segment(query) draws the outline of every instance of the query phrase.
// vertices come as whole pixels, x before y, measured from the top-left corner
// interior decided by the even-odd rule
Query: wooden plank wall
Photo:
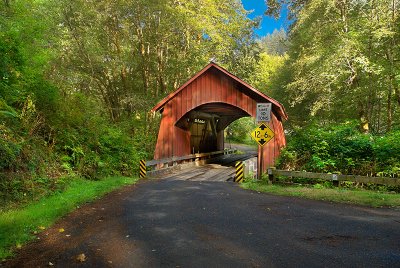
[[[250,116],[256,117],[256,107],[257,101],[244,93],[237,82],[223,74],[214,72],[208,70],[193,81],[177,94],[170,101],[165,104],[162,116],[155,153],[155,159],[169,158],[175,156],[177,157],[191,154],[190,141],[190,132],[175,126],[177,121],[188,112],[203,104],[212,103],[225,103],[239,108],[244,111]],[[275,132],[275,136],[267,145],[263,146],[263,152],[264,168],[274,166],[275,159],[279,154],[280,150],[286,143],[282,123],[275,114],[274,112],[269,126]],[[220,138],[224,136],[219,135]]]

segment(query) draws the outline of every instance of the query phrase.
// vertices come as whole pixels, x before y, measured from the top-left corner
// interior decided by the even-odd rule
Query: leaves
[[[247,77],[252,74],[257,53],[252,28],[258,23],[249,19],[240,2],[233,0],[192,0],[176,1],[172,0],[152,1],[137,0],[99,1],[21,1],[9,1],[9,6],[0,5],[0,198],[6,202],[12,201],[25,202],[63,189],[57,182],[59,176],[77,175],[92,179],[98,179],[105,176],[123,174],[129,176],[136,175],[138,159],[151,158],[158,129],[159,118],[153,118],[147,113],[152,106],[180,85],[209,62],[211,58]],[[40,182],[42,178],[47,182]]]
[[[131,115],[148,109],[167,94],[175,89],[205,65],[213,57],[219,62],[243,74],[247,73],[240,62],[241,58],[250,55],[247,61],[251,60],[252,51],[247,47],[255,42],[251,40],[253,23],[248,17],[242,6],[233,0],[225,0],[211,1],[207,0],[195,1],[191,0],[179,1],[121,1],[117,4],[111,1],[103,1],[101,5],[91,1],[76,1],[66,4],[60,4],[62,15],[59,25],[63,33],[59,45],[62,52],[54,68],[54,77],[72,76],[73,78],[63,82],[71,83],[69,87],[95,98],[103,104],[109,114],[111,120],[117,121],[125,114]]]
[[[288,145],[284,150],[280,158],[280,163],[281,167],[295,170],[303,170],[319,172],[340,172],[344,174],[367,175],[385,174],[387,176],[399,176],[400,146],[399,131],[394,131],[382,136],[377,136],[362,134],[358,131],[356,122],[349,122],[334,126],[325,126],[314,124],[306,128],[296,130],[290,135]]]
[[[399,55],[400,41],[398,29],[394,26],[399,19],[399,14],[396,10],[397,1],[390,0],[378,1],[363,1],[308,0],[304,2],[296,12],[296,20],[292,26],[290,33],[290,40],[289,57],[286,68],[289,76],[283,77],[283,96],[289,99],[289,114],[296,114],[291,124],[304,125],[312,118],[319,120],[334,122],[350,119],[357,119],[372,132],[381,133],[390,130],[393,126],[400,124],[399,105],[392,96],[399,89],[399,84],[395,82],[395,77],[400,71]],[[294,5],[294,1],[276,1],[281,3],[288,2]]]

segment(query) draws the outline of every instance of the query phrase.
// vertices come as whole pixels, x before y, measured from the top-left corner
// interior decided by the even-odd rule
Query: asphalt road
[[[1,265],[7,267],[221,267],[400,267],[400,211],[393,209],[378,209],[276,196],[243,190],[237,185],[231,182],[211,182],[172,180],[143,181],[142,183],[111,194],[100,200],[82,207],[60,221],[53,227],[43,232],[37,241],[23,248],[17,258]],[[63,233],[58,232],[60,228],[66,229]]]

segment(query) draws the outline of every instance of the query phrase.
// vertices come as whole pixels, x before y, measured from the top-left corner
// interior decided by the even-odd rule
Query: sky
[[[288,23],[286,21],[286,14],[285,10],[284,10],[280,19],[276,20],[273,18],[265,16],[264,13],[267,8],[265,4],[264,0],[242,0],[243,5],[246,10],[251,11],[249,10],[254,10],[253,13],[249,14],[248,17],[252,19],[258,16],[262,16],[262,20],[260,29],[256,29],[255,32],[261,37],[273,32],[275,29],[280,30],[278,29],[283,28],[287,30]]]

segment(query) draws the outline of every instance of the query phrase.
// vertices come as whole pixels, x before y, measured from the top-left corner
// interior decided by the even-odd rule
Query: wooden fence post
[[[338,187],[339,186],[338,175],[339,174],[332,174],[332,180],[333,186]]]
[[[271,182],[271,184],[275,182],[274,171],[277,169],[274,167],[269,167],[268,170],[268,179],[270,184]]]

